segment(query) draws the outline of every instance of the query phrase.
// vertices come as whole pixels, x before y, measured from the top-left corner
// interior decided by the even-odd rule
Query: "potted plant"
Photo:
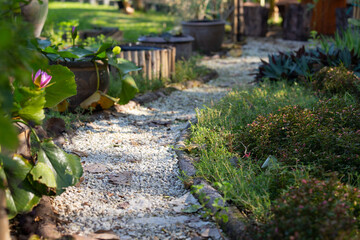
[[[218,5],[222,2],[219,0],[215,1],[205,0],[192,0],[186,1],[174,0],[172,6],[177,14],[181,17],[183,21],[181,22],[182,28],[182,34],[193,36],[195,40],[193,43],[193,49],[202,51],[206,53],[217,51],[221,50],[221,45],[224,37],[225,31],[225,21],[221,19],[216,19],[221,16],[220,12],[216,10]],[[214,11],[210,11],[211,8]]]
[[[67,67],[74,73],[77,86],[77,94],[68,99],[68,107],[72,110],[79,106],[86,109],[93,109],[98,107],[104,109],[111,107],[114,103],[118,102],[125,105],[129,100],[133,98],[138,91],[135,81],[128,72],[140,70],[135,64],[124,59],[120,59],[116,57],[121,51],[120,47],[114,47],[112,43],[103,43],[99,48],[78,46],[75,45],[75,40],[77,36],[77,29],[73,26],[72,31],[73,46],[66,49],[59,49],[59,46],[53,45],[47,40],[39,40],[33,43],[34,47],[48,58],[54,64],[59,64]],[[116,73],[113,80],[122,82],[122,88],[121,93],[118,99],[106,95],[110,79],[109,64],[115,69]]]

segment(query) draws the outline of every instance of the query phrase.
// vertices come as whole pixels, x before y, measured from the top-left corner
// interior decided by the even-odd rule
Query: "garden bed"
[[[188,141],[183,149],[192,155],[193,160],[187,160],[187,165],[191,161],[197,170],[188,168],[189,182],[193,178],[202,177],[222,194],[220,199],[225,198],[234,203],[243,214],[242,219],[246,226],[243,233],[252,239],[288,239],[334,238],[342,236],[342,231],[355,239],[357,238],[358,206],[352,203],[359,201],[359,183],[358,174],[360,150],[357,145],[359,141],[359,117],[358,88],[360,81],[358,77],[358,61],[351,51],[358,52],[357,45],[347,45],[338,35],[335,44],[337,48],[312,50],[302,49],[295,53],[282,53],[269,57],[269,63],[264,63],[259,67],[258,79],[267,78],[268,82],[258,82],[259,85],[251,88],[241,88],[232,92],[212,108],[202,109],[198,115],[198,122],[192,126]],[[285,58],[296,59],[296,67]],[[317,57],[325,59],[313,64]],[[350,61],[343,60],[346,55]],[[317,55],[313,52],[322,52]]]

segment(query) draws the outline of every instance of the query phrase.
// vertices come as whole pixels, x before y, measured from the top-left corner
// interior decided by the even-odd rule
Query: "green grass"
[[[268,212],[272,199],[277,196],[280,192],[273,193],[272,187],[279,177],[283,172],[290,176],[291,181],[295,181],[308,174],[308,170],[300,169],[294,171],[290,171],[285,167],[281,167],[274,169],[263,170],[257,165],[248,160],[245,156],[249,152],[238,152],[234,141],[236,134],[259,115],[264,115],[276,111],[280,108],[289,105],[299,105],[305,107],[312,107],[318,100],[312,93],[301,86],[297,85],[289,86],[284,83],[275,84],[271,85],[266,83],[263,86],[251,88],[247,87],[233,91],[226,96],[222,101],[213,107],[204,109],[198,112],[198,124],[192,127],[191,143],[198,147],[191,152],[201,159],[196,163],[197,174],[213,184],[216,182],[229,182],[233,187],[231,191],[227,193],[233,203],[257,220],[263,220],[268,218]],[[237,165],[231,162],[230,159],[238,159]]]
[[[91,29],[93,25],[104,27],[116,27],[124,33],[124,40],[127,42],[132,42],[137,41],[137,38],[142,35],[146,35],[152,33],[158,33],[170,30],[173,26],[173,17],[163,13],[153,12],[136,12],[130,16],[119,11],[117,7],[111,6],[95,5],[76,3],[69,3],[51,2],[49,5],[49,10],[47,20],[43,31],[48,34],[53,32],[52,29],[56,30],[61,28],[61,22],[78,22],[80,30],[87,29]]]

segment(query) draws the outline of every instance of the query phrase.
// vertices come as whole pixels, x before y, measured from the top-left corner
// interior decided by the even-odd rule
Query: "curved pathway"
[[[281,50],[294,49],[299,47],[301,43],[280,41],[282,40],[248,39],[248,44],[243,47],[242,57],[234,58],[203,60],[203,64],[218,71],[220,77],[200,87],[174,92],[171,95],[145,105],[126,110],[121,114],[115,114],[77,128],[76,135],[64,146],[67,151],[83,152],[88,155],[81,158],[84,168],[84,180],[79,186],[67,188],[66,192],[54,199],[53,206],[59,214],[62,223],[58,228],[62,233],[96,237],[101,238],[105,233],[111,236],[110,231],[121,239],[201,239],[206,238],[221,239],[222,235],[213,222],[201,218],[199,213],[184,214],[181,210],[197,202],[188,190],[184,188],[179,176],[176,154],[172,147],[181,131],[187,125],[188,121],[196,116],[195,108],[201,108],[205,105],[210,105],[224,96],[232,87],[246,83],[253,79],[248,74],[253,72],[259,66],[260,58],[266,58],[269,53]]]

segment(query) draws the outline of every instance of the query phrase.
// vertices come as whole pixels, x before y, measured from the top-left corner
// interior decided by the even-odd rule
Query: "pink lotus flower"
[[[39,69],[35,76],[32,73],[32,79],[34,84],[40,88],[45,88],[49,83],[52,78],[52,76],[48,74],[40,69]]]

